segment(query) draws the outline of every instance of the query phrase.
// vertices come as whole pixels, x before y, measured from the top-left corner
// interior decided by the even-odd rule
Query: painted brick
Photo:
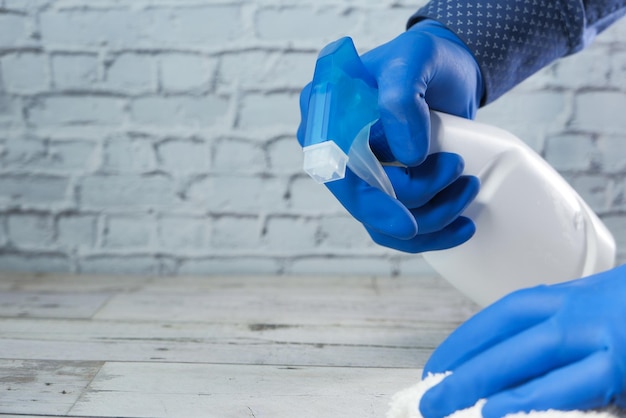
[[[82,206],[95,209],[108,208],[126,209],[133,208],[169,207],[179,203],[177,196],[174,182],[168,177],[161,175],[129,175],[94,175],[84,177],[80,185],[80,192],[79,199]]]
[[[94,157],[96,146],[94,142],[78,140],[58,140],[48,141],[41,138],[26,136],[22,137],[11,137],[1,142],[3,150],[0,154],[0,167],[10,169],[14,171],[28,172],[28,170],[41,170],[59,172],[81,172],[93,167],[95,159]]]
[[[262,84],[270,70],[272,58],[276,55],[266,51],[252,50],[251,51],[226,53],[222,56],[220,61],[217,82],[218,86],[223,86],[238,85],[245,88],[257,87]]]
[[[615,238],[617,248],[618,256],[618,264],[626,262],[626,220],[623,216],[615,215],[610,216],[606,216],[601,218],[608,228],[613,234]]]
[[[97,216],[93,215],[67,214],[58,217],[57,222],[57,235],[56,242],[60,245],[67,248],[91,248],[95,245],[97,233]]]
[[[344,249],[349,249],[353,248],[360,249],[370,248],[374,246],[373,242],[363,226],[363,225],[347,214],[340,216],[324,216],[319,220],[320,230],[319,236],[321,241],[320,246],[331,248]]]
[[[290,93],[271,93],[269,94],[250,94],[245,97],[240,108],[239,121],[239,127],[242,129],[257,129],[267,127],[284,126],[288,127],[294,131],[300,120],[299,103],[299,95]]]
[[[217,142],[213,166],[215,172],[224,173],[230,173],[234,171],[241,173],[252,173],[261,172],[266,169],[266,161],[265,152],[258,143],[226,138]]]
[[[145,10],[143,14],[147,26],[145,30],[147,38],[151,44],[162,45],[200,45],[204,47],[219,48],[222,42],[234,40],[241,36],[241,10],[239,4],[227,5],[214,4],[216,5],[180,6],[176,8],[162,7],[157,7]]]
[[[0,166],[4,169],[13,169],[11,170],[21,169],[30,165],[38,165],[45,157],[47,152],[44,139],[28,136],[13,136],[2,139],[2,150],[0,153]]]
[[[110,255],[105,254],[99,255],[87,256],[79,260],[78,267],[78,272],[85,274],[113,274],[126,275],[130,274],[152,276],[159,275],[161,270],[161,258],[156,256],[144,255]]]
[[[606,136],[600,137],[597,145],[601,153],[602,169],[608,172],[622,172],[626,170],[626,133],[622,131],[621,135],[615,136]]]
[[[0,89],[0,127],[5,127],[18,126],[23,125],[21,109],[21,100],[18,98],[9,95]]]
[[[613,181],[607,181],[606,177],[599,175],[579,175],[573,179],[570,183],[572,186],[580,195],[584,200],[595,212],[600,213],[606,212],[610,208],[611,194],[614,188]]]
[[[25,43],[30,36],[29,24],[27,16],[15,14],[0,14],[0,47],[13,47]]]
[[[558,135],[560,136],[551,137],[547,139],[545,150],[545,158],[552,166],[558,170],[586,170],[590,168],[594,162],[597,162],[599,158],[599,151],[596,147],[590,135]]]
[[[105,79],[104,83],[106,87],[114,91],[118,91],[132,93],[138,93],[155,92],[157,84],[157,76],[156,61],[153,55],[126,53],[116,56],[108,65],[105,74]]]
[[[179,256],[171,257],[173,256],[159,256],[158,260],[155,260],[155,263],[158,263],[159,270],[158,275],[161,276],[171,276],[176,275],[180,264]]]
[[[210,274],[217,275],[265,275],[276,274],[281,270],[280,263],[273,259],[268,257],[253,257],[237,256],[239,257],[227,258],[195,259],[188,259],[182,260],[177,274],[186,275]]]
[[[323,213],[323,214],[332,213],[346,213],[346,211],[325,186],[318,184],[313,180],[308,177],[300,177],[294,180],[290,188],[290,205],[291,209],[297,212],[316,214]]]
[[[308,53],[291,52],[282,54],[276,59],[275,63],[263,80],[269,84],[279,84],[285,86],[292,86],[300,90],[306,84],[311,81],[313,75],[313,71],[317,57],[317,53]]]
[[[11,243],[18,248],[49,248],[53,242],[54,236],[54,225],[52,217],[47,214],[37,214],[26,213],[22,214],[12,214],[8,216],[7,223],[8,234]]]
[[[7,91],[15,93],[32,93],[45,91],[49,89],[49,78],[47,72],[47,56],[39,53],[18,53],[3,56],[0,61],[3,82]]]
[[[200,55],[183,54],[177,54],[171,53],[159,55],[160,73],[160,86],[164,91],[173,92],[206,90],[209,87],[217,66],[217,61]]]
[[[71,271],[71,263],[69,258],[66,254],[54,253],[53,254],[47,253],[34,252],[30,253],[0,253],[0,270],[4,271],[42,273],[65,273]]]
[[[316,53],[302,53],[298,52],[282,53],[270,53],[266,51],[253,50],[242,52],[235,52],[226,54],[222,57],[218,76],[218,85],[225,86],[237,85],[246,88],[270,87],[279,86],[283,88],[287,86],[299,89],[311,80],[317,55]]]
[[[568,88],[572,88],[604,87],[609,85],[611,69],[611,61],[606,59],[609,54],[607,48],[596,44],[592,46],[583,54],[577,54],[567,57],[563,60],[555,64],[554,71],[554,78],[550,81],[554,85],[563,86]]]
[[[51,2],[50,0],[26,0],[28,1],[20,0],[3,0],[5,8],[10,11],[14,11],[27,12],[32,13],[46,6],[49,6]]]
[[[318,240],[318,225],[316,221],[295,217],[270,217],[267,221],[265,227],[265,233],[263,237],[263,245],[270,250],[277,250],[289,253],[314,248]]]
[[[99,67],[100,63],[96,54],[56,54],[52,55],[51,60],[52,76],[54,87],[61,89],[84,89],[93,88],[99,80]]]
[[[60,10],[50,9],[45,11],[39,15],[41,36],[48,43],[59,45],[78,46],[98,46],[119,47],[137,45],[143,38],[147,22],[147,16],[138,12],[121,9],[81,9],[77,8]]]
[[[158,159],[159,167],[163,170],[173,173],[185,173],[189,172],[202,173],[207,173],[210,167],[210,146],[202,140],[198,139],[170,139],[158,144],[156,148]]]
[[[584,131],[605,133],[610,134],[623,134],[626,130],[626,118],[624,118],[622,110],[626,105],[626,96],[621,92],[614,91],[610,92],[599,91],[595,92],[578,93],[574,100],[575,111],[573,121],[573,127]]]
[[[103,170],[107,172],[126,173],[139,173],[148,172],[154,170],[156,166],[156,159],[155,146],[152,138],[140,135],[115,135],[106,139],[104,145]]]
[[[28,121],[33,124],[39,126],[82,125],[117,125],[123,122],[125,118],[124,109],[125,100],[115,97],[93,96],[81,96],[69,96],[47,97],[42,98],[37,102],[35,106],[29,109]]]
[[[16,174],[14,175],[0,175],[0,207],[25,206],[56,207],[67,203],[69,187],[69,179],[65,177],[48,175],[38,175]]]
[[[156,223],[149,218],[137,216],[115,216],[108,219],[105,230],[104,237],[104,247],[115,249],[129,249],[127,248],[139,249],[149,247],[153,241],[156,230]]]
[[[225,175],[223,176],[213,176],[202,179],[191,184],[187,192],[187,197],[191,203],[205,207],[209,210],[222,213],[227,212],[241,214],[254,214],[266,211],[282,211],[285,207],[285,186],[282,179],[276,178],[246,177],[238,175]]]
[[[50,142],[48,146],[48,154],[46,159],[42,161],[40,167],[49,170],[68,172],[83,172],[93,170],[96,166],[97,162],[96,153],[97,145],[93,142],[78,140],[56,140]]]
[[[411,5],[411,7],[396,7],[383,9],[379,8],[371,9],[364,13],[365,19],[364,30],[360,37],[355,37],[355,42],[357,42],[357,49],[361,46],[359,42],[360,38],[364,38],[377,45],[382,42],[388,41],[396,37],[400,34],[405,31],[406,25],[408,18],[420,7]]]
[[[161,97],[157,96],[140,98],[133,101],[131,107],[131,115],[134,121],[140,124],[152,126],[179,126],[197,128],[205,128],[216,123],[223,122],[229,111],[229,100],[223,97],[210,95],[202,97],[176,96]]]
[[[252,216],[244,217],[226,216],[222,216],[214,219],[211,240],[212,247],[219,249],[251,249],[259,247],[262,227],[260,220],[256,217]]]
[[[8,242],[8,235],[6,217],[5,215],[0,215],[0,248],[4,248],[7,244]]]
[[[286,138],[280,138],[269,143],[267,147],[268,161],[270,170],[275,173],[301,173],[303,160],[302,150],[295,137],[288,137]]]
[[[341,9],[333,7],[283,7],[271,8],[260,8],[256,17],[256,27],[259,38],[270,40],[287,40],[291,41],[312,40],[321,45],[353,31],[358,23],[358,13],[342,13]]]
[[[203,251],[209,248],[209,243],[211,220],[207,217],[172,216],[172,215],[160,217],[158,227],[158,237],[160,247],[176,252],[192,250],[193,251]]]
[[[609,192],[610,206],[612,210],[620,211],[624,211],[626,208],[626,184],[623,178],[621,177],[608,184],[610,185]]]
[[[144,1],[134,4],[105,0],[86,6],[73,0],[0,0],[0,129],[0,239],[0,269],[132,274],[345,274],[414,275],[429,274],[421,257],[406,255],[376,246],[329,192],[301,173],[301,150],[294,137],[300,119],[298,97],[301,87],[311,79],[317,50],[341,36],[351,35],[362,53],[401,33],[407,17],[425,1],[358,0],[326,1]],[[618,111],[623,108],[623,77],[626,72],[625,19],[602,34],[591,48],[542,70],[495,103],[479,111],[479,119],[513,132],[542,154],[565,175],[595,210],[612,216],[606,218],[620,245],[620,257],[626,261],[625,229],[626,191],[623,141],[626,125]],[[8,216],[42,214],[53,222],[53,239],[42,246],[14,251],[8,246]],[[24,245],[41,230],[21,224]]]
[[[621,89],[623,85],[623,81],[626,76],[626,53],[622,51],[616,51],[610,50],[610,53],[608,53],[603,57],[597,57],[598,61],[603,62],[607,62],[606,57],[609,56],[611,61],[610,63],[611,67],[611,70],[609,78],[610,84],[613,88],[617,89]]]

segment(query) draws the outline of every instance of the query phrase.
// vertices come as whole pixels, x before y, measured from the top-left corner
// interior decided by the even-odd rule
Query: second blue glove
[[[499,418],[510,413],[552,409],[566,410],[595,408],[612,404],[626,408],[626,329],[623,322],[626,317],[626,265],[590,277],[556,285],[536,287],[515,292],[486,308],[462,325],[437,348],[425,366],[424,373],[454,372],[423,395],[419,408],[425,418],[439,418],[473,405],[480,399],[487,399],[481,414],[486,418]]]

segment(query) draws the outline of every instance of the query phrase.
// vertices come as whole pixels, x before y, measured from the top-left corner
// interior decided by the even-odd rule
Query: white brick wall
[[[0,0],[0,270],[148,274],[414,274],[429,270],[420,257],[398,253],[373,245],[364,231],[323,188],[313,183],[300,171],[301,157],[294,135],[299,120],[298,91],[310,78],[318,48],[341,36],[350,34],[363,52],[401,33],[406,20],[426,0],[139,0],[126,3],[114,0]],[[626,259],[626,118],[622,117],[626,102],[626,20],[604,33],[592,47],[539,73],[494,104],[480,111],[478,118],[510,130],[527,141],[565,175],[609,225],[619,242],[621,260]]]

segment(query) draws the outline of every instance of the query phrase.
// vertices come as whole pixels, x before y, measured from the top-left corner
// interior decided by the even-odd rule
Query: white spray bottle
[[[452,152],[461,155],[465,162],[465,173],[480,178],[481,187],[477,197],[463,214],[476,222],[476,233],[469,241],[451,249],[422,253],[425,260],[445,279],[480,305],[486,305],[515,290],[541,284],[550,284],[575,279],[612,268],[615,261],[615,242],[607,228],[570,185],[544,160],[522,141],[504,130],[446,114],[431,111],[431,152]],[[393,188],[382,166],[368,146],[369,129],[378,119],[376,83],[365,69],[350,38],[342,38],[323,49],[318,58],[312,88],[304,144],[304,170],[320,183],[344,178],[346,166],[368,183],[395,198]]]

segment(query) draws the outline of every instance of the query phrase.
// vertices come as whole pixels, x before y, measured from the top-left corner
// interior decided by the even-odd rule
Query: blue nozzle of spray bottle
[[[342,179],[345,175],[346,166],[368,183],[395,198],[395,192],[382,166],[369,147],[369,132],[372,125],[379,119],[377,82],[364,66],[350,38],[344,37],[328,45],[321,51],[317,60],[312,85],[303,147],[304,157],[303,168],[313,179],[320,183]]]

